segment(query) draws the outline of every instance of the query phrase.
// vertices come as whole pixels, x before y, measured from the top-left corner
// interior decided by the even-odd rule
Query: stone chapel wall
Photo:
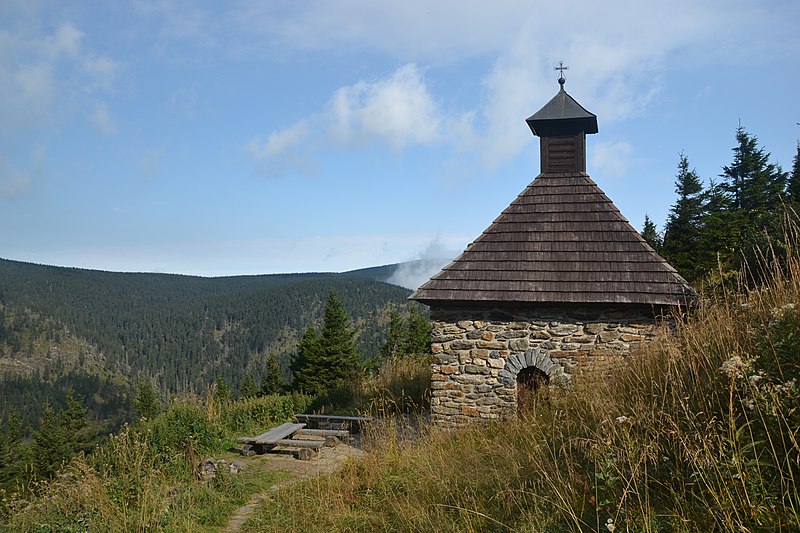
[[[548,376],[550,386],[566,385],[574,379],[601,379],[623,364],[627,356],[654,335],[657,323],[652,314],[640,308],[598,311],[587,309],[486,310],[444,309],[432,308],[431,313],[432,329],[432,384],[431,412],[434,425],[445,428],[459,427],[477,420],[512,418],[517,414],[517,373],[525,367],[536,367]]]

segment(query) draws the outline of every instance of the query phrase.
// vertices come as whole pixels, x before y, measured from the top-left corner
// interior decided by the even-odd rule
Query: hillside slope
[[[215,379],[222,378],[236,391],[246,374],[259,383],[267,356],[275,354],[285,368],[300,336],[307,327],[319,325],[328,291],[336,291],[358,330],[360,348],[365,357],[374,357],[385,336],[389,304],[404,304],[409,290],[375,280],[392,271],[392,265],[343,274],[315,273],[206,278],[167,274],[123,273],[45,266],[0,259],[0,377],[6,385],[0,403],[19,403],[9,395],[31,388],[39,390],[39,401],[48,395],[43,390],[68,375],[94,375],[100,380],[114,380],[121,387],[129,386],[142,376],[157,384],[162,393],[203,392]],[[79,392],[87,398],[97,391],[83,390]]]

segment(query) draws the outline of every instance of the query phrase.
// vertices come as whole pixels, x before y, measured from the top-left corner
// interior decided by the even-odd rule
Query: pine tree
[[[98,434],[89,425],[86,418],[87,410],[80,397],[75,395],[71,388],[66,391],[66,407],[60,411],[55,411],[49,403],[44,403],[39,430],[34,433],[31,454],[34,475],[41,479],[51,477],[57,473],[59,469],[78,453],[87,452],[94,446]]]
[[[779,167],[769,161],[770,154],[758,147],[758,139],[740,126],[736,134],[737,146],[733,147],[734,159],[731,165],[722,167],[723,189],[730,194],[733,211],[739,211],[744,216],[760,215],[781,204],[786,186],[787,176]]]
[[[734,248],[739,253],[734,254],[734,267],[740,268],[743,262],[749,262],[753,267],[757,262],[754,249],[759,248],[762,252],[779,243],[777,238],[782,234],[781,225],[784,212],[785,191],[788,177],[779,166],[769,162],[770,154],[758,147],[758,139],[748,133],[740,126],[736,133],[737,146],[733,148],[734,159],[730,166],[723,166],[722,187],[729,197],[731,208],[728,215],[732,227],[736,228]]]
[[[279,394],[285,390],[285,382],[283,376],[283,372],[277,358],[273,353],[268,358],[266,362],[265,374],[263,375],[261,383],[261,395]]]
[[[342,303],[337,296],[335,292],[330,290],[324,312],[324,321],[319,343],[331,384],[338,383],[355,376],[362,367],[361,359],[357,351],[355,340],[355,331],[345,310]]]
[[[800,141],[797,141],[796,153],[793,160],[792,170],[789,176],[787,187],[787,192],[788,200],[796,206],[800,203]]]
[[[293,376],[293,388],[299,391],[314,394],[321,392],[325,389],[324,384],[324,377],[320,375],[322,362],[321,348],[316,330],[313,328],[307,328],[298,345],[297,351],[290,368]]]
[[[429,353],[431,329],[430,323],[427,319],[419,310],[419,306],[413,302],[406,305],[406,313],[401,313],[396,306],[392,306],[390,313],[390,319],[389,330],[386,342],[381,347],[379,354],[379,359],[385,359],[413,354]]]
[[[688,158],[684,154],[680,155],[675,185],[675,191],[678,197],[671,209],[665,226],[663,244],[661,251],[667,260],[689,281],[697,278],[699,274],[697,261],[701,245],[701,220],[705,211],[703,187],[700,179],[694,170],[689,170]]]
[[[220,401],[226,402],[231,400],[231,392],[226,380],[220,376],[216,378],[215,385],[214,398]]]
[[[431,325],[429,320],[420,312],[418,304],[409,304],[409,310],[407,332],[404,349],[407,354],[426,354],[430,353],[431,343]]]
[[[25,466],[28,462],[28,447],[23,445],[23,439],[22,426],[17,411],[9,407],[2,418],[0,426],[0,489],[8,493],[14,492],[24,481],[25,471]]]
[[[255,397],[259,395],[260,390],[258,386],[251,375],[247,374],[244,378],[241,385],[240,389],[239,398],[250,398]]]
[[[70,445],[70,439],[66,432],[59,422],[59,416],[49,403],[45,403],[40,421],[40,429],[34,433],[32,449],[32,456],[34,472],[38,478],[45,479],[53,477],[64,464],[74,455]]]
[[[656,226],[649,217],[646,213],[641,234],[642,238],[656,251],[659,252],[662,244],[661,239]]]
[[[703,196],[704,201],[700,218],[700,225],[699,244],[695,264],[695,271],[698,276],[719,269],[725,271],[730,269],[737,242],[735,227],[730,216],[731,206],[731,201],[720,184],[712,181]]]
[[[330,389],[355,376],[363,367],[355,343],[355,332],[341,302],[332,290],[325,305],[323,327],[319,335],[311,328],[307,329],[298,346],[297,354],[292,364],[294,379],[293,388],[307,393],[318,394]]]
[[[154,387],[148,379],[141,378],[137,384],[136,395],[133,402],[133,407],[139,412],[140,416],[146,419],[152,419],[156,417],[160,411],[160,405]]]

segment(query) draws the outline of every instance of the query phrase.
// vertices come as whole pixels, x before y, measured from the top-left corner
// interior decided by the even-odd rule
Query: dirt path
[[[308,478],[333,472],[351,457],[356,457],[364,454],[363,450],[343,444],[331,448],[325,447],[321,448],[317,457],[309,461],[303,461],[296,459],[293,455],[268,453],[247,458],[238,457],[234,460],[238,463],[243,464],[245,469],[256,471],[286,472],[290,476],[286,480],[271,486],[269,490],[274,491]],[[253,495],[248,502],[233,513],[225,528],[220,531],[224,533],[233,533],[241,531],[248,518],[263,504],[267,497],[267,493],[262,492]]]

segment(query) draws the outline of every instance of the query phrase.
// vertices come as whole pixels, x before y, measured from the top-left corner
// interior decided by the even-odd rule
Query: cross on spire
[[[563,65],[563,61],[559,61],[559,65],[558,67],[554,67],[554,71],[556,70],[560,71],[560,76],[558,80],[559,84],[563,87],[564,83],[565,83],[564,72],[565,70],[569,70],[569,66],[565,66]]]

